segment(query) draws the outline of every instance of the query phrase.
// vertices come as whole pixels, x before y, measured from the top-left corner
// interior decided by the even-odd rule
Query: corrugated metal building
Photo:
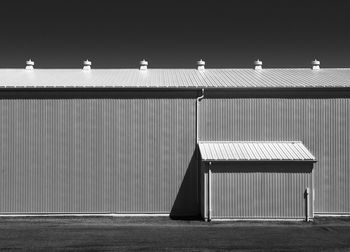
[[[313,69],[260,69],[261,64],[257,60],[255,69],[205,69],[203,60],[198,62],[198,69],[147,69],[147,62],[142,60],[140,69],[90,69],[90,62],[85,62],[84,69],[33,69],[33,61],[27,61],[27,69],[0,69],[0,214],[89,214],[106,213],[129,214],[170,214],[174,216],[201,216],[206,219],[253,218],[311,218],[315,215],[350,215],[350,69],[318,69],[317,61],[313,61]]]

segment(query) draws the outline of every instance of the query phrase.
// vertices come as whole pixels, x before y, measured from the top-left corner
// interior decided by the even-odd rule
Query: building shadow
[[[193,153],[182,182],[174,202],[170,214],[170,218],[178,220],[200,220],[199,197],[199,170],[197,157],[198,153],[197,147]]]

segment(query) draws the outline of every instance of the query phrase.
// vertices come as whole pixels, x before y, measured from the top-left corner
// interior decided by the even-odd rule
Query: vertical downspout
[[[312,169],[312,178],[311,176],[312,180],[312,211],[311,215],[312,213],[312,218],[314,218],[314,213],[315,205],[314,207],[315,199],[315,193],[314,178],[314,172]]]
[[[305,212],[306,217],[305,219],[307,223],[309,220],[309,197],[310,191],[308,186],[305,191],[305,197],[306,205],[305,209],[306,207]]]
[[[204,97],[204,89],[202,89],[201,92],[201,96],[197,97],[196,102],[196,144],[198,144],[199,140],[199,114],[200,110],[199,112],[200,106],[199,108],[199,103]]]
[[[201,211],[201,206],[199,198],[200,196],[199,192],[203,193],[205,193],[201,191],[201,184],[205,181],[199,181],[200,178],[201,180],[201,169],[200,156],[198,144],[199,140],[199,108],[199,103],[204,97],[204,89],[202,89],[201,92],[201,96],[197,97],[196,100],[196,144],[197,154],[196,152],[197,160],[197,203],[199,211],[200,213]]]
[[[211,194],[211,167],[212,163],[210,162],[209,161],[208,170],[208,220],[210,223],[211,219],[211,215],[212,211],[211,206],[212,205],[211,202],[211,197],[212,199]]]

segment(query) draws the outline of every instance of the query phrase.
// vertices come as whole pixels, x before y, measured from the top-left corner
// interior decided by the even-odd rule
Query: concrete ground
[[[252,251],[350,251],[350,218],[317,218],[313,223],[297,222],[215,222],[207,223],[200,221],[171,220],[166,217],[72,217],[61,217],[57,218],[51,217],[18,217],[14,218],[4,217],[0,219],[0,250],[22,250],[45,251],[53,250],[76,251],[125,251],[136,250],[157,251],[161,250],[176,251],[229,250]]]

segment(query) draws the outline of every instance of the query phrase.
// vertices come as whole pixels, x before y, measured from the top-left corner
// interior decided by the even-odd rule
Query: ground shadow
[[[196,220],[200,219],[199,200],[199,170],[197,157],[198,153],[197,147],[193,153],[182,182],[171,210],[170,214],[170,218],[180,220]]]

